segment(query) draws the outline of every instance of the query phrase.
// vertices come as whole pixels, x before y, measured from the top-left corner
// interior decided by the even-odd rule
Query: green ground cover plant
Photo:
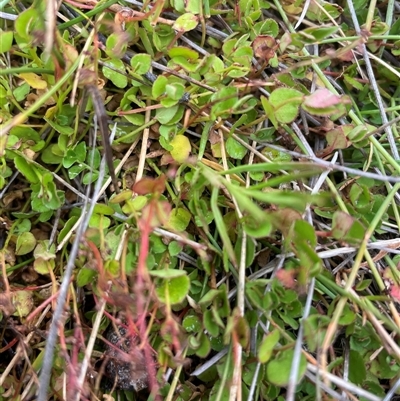
[[[400,369],[399,177],[400,9],[398,1],[250,0],[158,0],[152,1],[0,0],[0,400],[213,400],[350,400],[387,401],[400,396]]]

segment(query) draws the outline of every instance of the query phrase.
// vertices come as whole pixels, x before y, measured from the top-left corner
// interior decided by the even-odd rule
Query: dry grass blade
[[[4,371],[0,377],[0,386],[2,386],[4,382],[10,373],[13,368],[20,360],[20,359],[24,352],[23,349],[24,345],[20,345],[12,360],[9,363],[7,367]],[[39,327],[42,322],[45,318],[46,315],[49,311],[51,307],[49,304],[43,311],[35,323],[35,327]],[[31,332],[26,338],[24,341],[26,346],[27,345],[28,345],[30,341],[34,334],[34,332]]]
[[[93,329],[90,336],[86,349],[85,356],[82,363],[80,372],[77,384],[77,388],[76,401],[79,401],[81,398],[81,393],[84,383],[90,361],[95,343],[96,338],[100,325],[102,317],[103,319],[104,312],[106,305],[106,300],[104,297],[100,302],[98,313],[96,314],[96,318],[94,322]],[[107,283],[108,287],[110,287],[111,283]],[[104,295],[107,297],[107,291]]]
[[[57,305],[53,317],[46,343],[45,352],[43,359],[43,363],[39,379],[39,383],[37,397],[37,401],[46,401],[48,396],[48,392],[51,376],[51,372],[53,364],[53,360],[58,332],[61,329],[60,324],[64,310],[72,273],[75,266],[75,262],[83,236],[93,212],[99,192],[100,192],[105,168],[104,163],[102,163],[99,176],[95,187],[93,197],[89,206],[88,202],[90,191],[90,184],[87,188],[86,197],[82,210],[83,220],[79,226],[74,239],[66,268],[64,273],[57,301]]]
[[[107,165],[114,189],[115,193],[119,193],[119,185],[116,177],[115,172],[113,161],[113,155],[110,142],[110,132],[108,126],[108,117],[104,105],[103,101],[97,88],[93,85],[87,85],[86,89],[90,94],[92,99],[95,112],[99,126],[100,131]]]
[[[57,4],[57,0],[46,0],[46,21],[45,19],[46,26],[45,43],[44,54],[47,59],[51,56],[52,47],[54,46],[54,42],[56,26]]]

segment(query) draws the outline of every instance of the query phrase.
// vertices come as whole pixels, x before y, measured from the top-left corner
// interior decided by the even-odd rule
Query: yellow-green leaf
[[[176,208],[171,211],[167,225],[171,227],[173,229],[177,231],[184,231],[187,227],[189,223],[191,218],[191,215],[186,209],[182,208]]]
[[[24,255],[29,253],[32,252],[36,245],[36,240],[33,234],[29,232],[23,232],[18,236],[16,245],[16,249],[15,254],[18,255]]]
[[[5,32],[0,32],[0,53],[4,53],[8,52],[11,48],[13,40],[13,32],[11,31],[7,31]]]
[[[261,363],[265,363],[268,362],[272,355],[273,350],[276,345],[279,341],[280,335],[278,330],[274,330],[267,335],[262,342],[258,351],[258,358]]]
[[[180,32],[187,32],[192,30],[195,29],[198,24],[198,17],[195,15],[190,13],[186,13],[182,15],[175,21],[175,22],[172,28]]]
[[[163,280],[161,284],[156,288],[156,292],[159,299],[162,303],[170,304],[172,305],[177,304],[183,301],[188,293],[190,288],[190,279],[186,274],[181,276],[169,279]]]
[[[19,74],[20,79],[21,78],[26,82],[27,82],[29,86],[35,89],[45,89],[47,86],[47,82],[45,81],[36,74],[34,73],[23,73]]]
[[[191,151],[191,145],[189,139],[183,135],[177,135],[176,137],[171,140],[170,144],[173,148],[170,153],[174,160],[178,162],[179,163],[184,163],[187,159]]]
[[[24,317],[28,315],[30,313],[34,306],[33,298],[32,293],[31,291],[24,291],[20,290],[22,291],[16,291],[12,293],[12,303],[16,310],[13,314],[13,316]]]

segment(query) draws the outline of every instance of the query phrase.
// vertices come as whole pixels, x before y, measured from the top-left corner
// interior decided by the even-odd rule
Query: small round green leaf
[[[153,84],[152,89],[152,96],[156,98],[157,98],[161,96],[165,93],[166,87],[168,83],[168,79],[165,76],[159,75]]]
[[[304,95],[300,91],[290,88],[278,88],[272,92],[270,96],[269,101],[275,111],[275,116],[278,121],[282,123],[290,123],[295,120],[298,115],[299,111],[299,107],[303,100]]]
[[[189,333],[197,333],[201,330],[202,326],[201,320],[200,320],[198,316],[194,315],[187,315],[183,320],[182,325],[185,330]]]
[[[171,241],[168,245],[168,251],[171,257],[176,256],[181,252],[182,252],[183,246],[180,242],[176,241]]]
[[[166,94],[170,99],[179,101],[183,96],[185,91],[185,88],[183,84],[179,83],[175,83],[171,84],[167,84],[165,90],[166,90]]]
[[[148,54],[138,54],[134,56],[133,56],[130,63],[133,68],[135,73],[142,75],[146,74],[150,69],[151,65],[151,56]]]
[[[49,274],[49,272],[53,270],[55,266],[55,261],[53,260],[47,260],[43,258],[39,257],[40,258],[36,258],[33,264],[34,270],[38,273],[44,275]]]
[[[127,76],[120,73],[114,70],[119,70],[124,72],[125,74],[125,68],[124,64],[121,60],[117,59],[112,59],[105,63],[109,65],[114,68],[112,69],[105,66],[104,66],[102,70],[105,77],[112,81],[112,82],[116,87],[120,88],[124,88],[128,85],[128,80]]]
[[[198,52],[189,48],[181,46],[176,46],[178,47],[174,47],[169,50],[168,49],[168,54],[172,59],[176,57],[182,57],[188,60],[196,60],[200,57],[199,56]]]
[[[131,190],[125,190],[121,192],[112,196],[110,199],[110,204],[118,204],[126,201],[130,199],[132,199],[133,193]]]
[[[26,40],[31,41],[30,34],[35,28],[39,28],[41,20],[43,19],[39,18],[38,11],[35,7],[30,7],[25,10],[21,13],[19,15],[15,22],[14,26],[16,32],[21,38]]]
[[[282,388],[288,384],[293,359],[294,351],[293,349],[288,349],[278,353],[275,359],[271,360],[268,364],[266,370],[267,380],[271,383]],[[306,371],[307,365],[307,361],[304,355],[301,353],[297,382],[299,382],[304,375]]]
[[[43,258],[44,260],[48,260],[55,259],[56,256],[55,251],[55,246],[53,243],[50,247],[49,244],[49,240],[45,240],[41,241],[38,241],[38,243],[34,251],[34,257],[37,258]]]
[[[57,164],[64,163],[64,161],[63,157],[58,155],[57,152],[58,150],[59,152],[59,148],[57,144],[52,144],[42,151],[41,156],[42,161],[47,164]]]
[[[94,213],[96,213],[104,215],[113,215],[114,213],[114,209],[107,205],[98,203],[98,204],[95,205],[94,209]]]
[[[241,144],[231,137],[229,137],[226,142],[226,150],[230,157],[234,158],[235,159],[242,160],[246,154],[247,153],[247,149]]]
[[[269,35],[275,37],[278,35],[279,31],[279,26],[277,22],[273,19],[269,18],[265,20],[260,22],[259,22],[254,25],[254,31],[255,31],[257,35]]]
[[[21,233],[30,231],[32,226],[32,221],[27,218],[20,218],[20,219],[14,230],[14,234],[19,234]]]
[[[125,54],[127,47],[127,41],[122,37],[121,32],[114,32],[108,36],[106,43],[106,48],[105,50],[107,54],[111,57],[119,58]]]
[[[174,118],[178,113],[180,116],[180,108],[178,104],[175,105],[171,107],[158,109],[156,111],[156,118],[160,124],[171,124]],[[164,92],[165,90],[165,86],[163,90]],[[154,85],[153,88],[154,90]]]
[[[350,349],[349,356],[349,380],[353,383],[358,385],[362,385],[367,376],[366,368],[366,364],[363,358],[359,352]]]
[[[103,215],[99,214],[93,214],[90,219],[89,222],[89,227],[96,228],[100,228],[104,229],[110,226],[111,222],[111,220],[107,217]]]
[[[217,325],[215,321],[212,313],[210,309],[209,309],[204,312],[203,317],[203,323],[205,328],[209,333],[210,335],[214,337],[218,337],[220,329],[218,325]]]
[[[29,93],[31,89],[29,85],[26,82],[21,85],[15,88],[12,93],[13,93],[13,95],[18,102],[20,102],[25,99],[25,98]]]
[[[33,234],[29,232],[23,232],[18,236],[16,245],[16,249],[15,254],[18,255],[24,255],[29,253],[32,252],[36,245],[36,240]]]
[[[274,162],[287,162],[292,160],[292,156],[288,154],[279,150],[266,146],[261,152],[264,155]]]
[[[250,215],[245,216],[243,223],[243,230],[250,236],[254,238],[261,238],[266,237],[270,234],[272,230],[272,226],[271,222],[266,219],[265,220],[257,219]]]
[[[207,356],[211,350],[211,344],[209,339],[207,335],[204,334],[201,336],[199,348],[196,351],[196,355],[200,357],[200,358],[204,358],[207,357]]]
[[[161,302],[170,304],[172,305],[180,303],[184,300],[189,291],[190,287],[190,278],[186,275],[182,275],[184,276],[177,277],[167,280],[163,280],[161,285],[157,287],[156,292],[158,297]]]
[[[187,32],[192,30],[195,29],[198,24],[198,17],[195,15],[190,13],[186,13],[177,18],[173,26],[173,30],[174,29],[180,32]]]
[[[191,151],[191,145],[189,140],[186,136],[182,135],[177,135],[171,140],[170,144],[173,148],[170,153],[174,160],[179,163],[184,163],[187,159],[188,158]]]
[[[77,277],[77,283],[78,287],[82,287],[92,282],[95,278],[97,274],[95,270],[83,267],[83,268],[79,270]]]
[[[22,291],[18,291],[12,292],[12,301],[14,308],[15,306],[15,311],[12,316],[24,317],[28,315],[30,313],[34,306],[32,291],[26,291],[20,290]]]
[[[187,210],[183,208],[176,208],[171,211],[171,212],[169,216],[169,220],[167,224],[171,228],[176,231],[180,231],[180,232],[185,230],[189,224],[191,219],[191,213]]]

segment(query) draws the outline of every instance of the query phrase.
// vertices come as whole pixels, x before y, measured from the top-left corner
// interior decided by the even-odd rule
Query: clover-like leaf
[[[12,303],[15,309],[13,316],[24,317],[30,313],[34,306],[33,294],[32,291],[20,290],[12,292]]]
[[[229,137],[226,142],[226,150],[227,152],[232,158],[242,160],[246,154],[247,152],[247,148],[246,148],[232,137]]]
[[[191,219],[191,215],[189,211],[187,209],[179,207],[172,210],[170,215],[169,217],[168,226],[177,231],[184,231],[187,227]]]
[[[147,73],[150,69],[151,65],[151,56],[148,54],[137,54],[132,57],[132,58],[130,63],[133,68],[135,73],[142,75]]]
[[[119,59],[114,58],[106,62],[111,68],[106,67],[108,66],[103,66],[102,70],[105,77],[112,81],[115,86],[122,89],[126,87],[128,83],[128,79],[126,75],[124,75],[125,71],[125,67],[123,62]],[[123,73],[118,72],[119,69]]]
[[[97,272],[93,269],[85,267],[84,267],[79,270],[79,271],[76,278],[78,287],[82,287],[88,284],[93,282],[97,275]]]
[[[328,144],[327,152],[328,148],[330,152],[337,149],[344,149],[348,147],[351,143],[347,136],[347,132],[351,130],[352,126],[348,125],[344,125],[333,129],[327,132],[326,136],[326,140]]]
[[[200,318],[196,315],[188,315],[183,319],[182,324],[183,328],[189,333],[193,332],[194,333],[198,333],[202,327],[202,323]]]
[[[289,88],[278,88],[272,92],[270,96],[269,101],[274,110],[275,116],[277,120],[281,123],[291,123],[298,115],[299,111],[299,107],[303,101],[304,95],[299,91],[295,89]]]
[[[35,271],[40,274],[44,275],[48,274],[54,269],[55,265],[55,261],[53,260],[47,260],[40,257],[35,259],[33,266]]]
[[[32,252],[36,245],[36,240],[33,234],[29,232],[23,232],[18,236],[16,245],[16,249],[15,254],[18,255],[24,255],[29,253]]]
[[[269,382],[277,386],[282,387],[286,386],[289,381],[294,352],[292,349],[288,349],[282,351],[278,353],[276,357],[268,363],[266,371],[267,379]],[[304,355],[300,353],[300,358],[299,369],[297,379],[297,383],[303,377],[306,371],[307,365],[307,361]]]
[[[180,275],[180,276],[162,280],[161,285],[157,285],[156,292],[158,297],[161,302],[173,305],[180,303],[184,300],[189,291],[190,285],[190,278],[186,275]]]
[[[179,32],[187,32],[192,30],[195,29],[198,24],[199,18],[195,15],[191,13],[186,13],[178,17],[173,26],[173,29],[177,30]]]

